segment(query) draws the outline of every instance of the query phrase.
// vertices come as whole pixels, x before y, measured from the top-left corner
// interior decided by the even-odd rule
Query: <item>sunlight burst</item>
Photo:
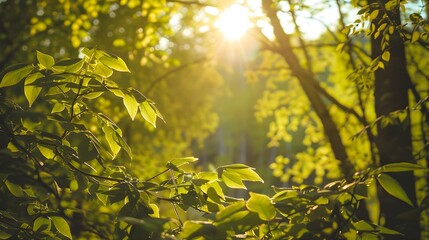
[[[225,38],[232,40],[236,40],[241,38],[247,31],[251,27],[251,23],[249,19],[248,12],[247,8],[236,4],[228,8],[221,14],[219,18],[215,23],[215,27],[219,29],[223,34]]]

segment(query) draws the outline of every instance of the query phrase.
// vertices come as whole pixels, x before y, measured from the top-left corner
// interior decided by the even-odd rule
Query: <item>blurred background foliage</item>
[[[268,183],[286,186],[303,183],[320,185],[344,176],[343,160],[335,156],[320,117],[314,110],[294,71],[279,52],[275,37],[264,33],[265,29],[258,24],[241,39],[236,41],[225,40],[219,31],[212,24],[221,10],[231,5],[234,1],[128,0],[99,1],[95,0],[37,0],[0,1],[0,70],[4,71],[11,64],[34,61],[34,50],[50,53],[57,58],[76,56],[82,47],[95,47],[106,50],[124,59],[132,73],[118,75],[118,84],[122,79],[154,101],[164,117],[165,123],[158,120],[156,129],[139,117],[131,121],[126,110],[117,99],[105,97],[94,107],[112,117],[124,131],[124,138],[134,151],[134,159],[130,168],[137,176],[154,176],[172,157],[193,156],[200,158],[200,169],[231,163],[244,163],[256,168]],[[336,126],[353,172],[377,166],[380,162],[375,141],[370,138],[377,134],[377,128],[365,128],[378,120],[389,125],[390,118],[380,119],[375,110],[374,97],[374,78],[368,69],[373,62],[368,34],[354,20],[358,18],[355,9],[372,3],[364,1],[320,1],[274,1],[278,12],[290,20],[288,32],[298,63],[316,79],[323,103]],[[419,40],[421,44],[406,44],[407,67],[411,78],[409,109],[411,122],[413,155],[417,163],[427,167],[427,150],[428,116],[422,109],[427,109],[427,101],[420,102],[428,95],[428,76],[427,37]],[[408,24],[405,30],[427,32],[426,25],[418,25],[413,18],[403,14],[403,21]],[[244,1],[240,3],[250,8],[256,22],[268,18],[259,13],[262,5]],[[408,1],[407,10],[420,12],[424,18],[427,8],[425,1]],[[427,190],[426,176],[422,174],[418,176],[419,200]],[[372,9],[365,21],[373,21]],[[326,9],[334,16],[328,19]],[[402,117],[394,115],[391,122]],[[352,22],[356,28],[348,27]],[[337,50],[341,45],[342,54]]]

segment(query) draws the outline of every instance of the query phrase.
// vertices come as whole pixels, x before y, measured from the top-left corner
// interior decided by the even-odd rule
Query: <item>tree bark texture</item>
[[[409,105],[409,100],[408,91],[411,86],[411,80],[406,67],[407,66],[404,42],[397,31],[390,38],[389,46],[390,56],[390,61],[386,63],[384,69],[379,68],[375,72],[375,109],[377,117],[387,116],[393,111],[406,109]],[[414,162],[412,152],[412,144],[410,126],[410,119],[408,116],[402,124],[390,124],[384,127],[380,122],[377,126],[378,134],[376,138],[376,143],[379,153],[379,157],[380,165],[399,162]],[[419,219],[419,215],[404,219],[398,218],[399,214],[412,210],[412,207],[398,199],[389,195],[379,187],[379,195],[381,215],[384,217],[386,227],[395,229],[403,233],[404,236],[395,235],[389,236],[389,239],[420,239]],[[415,181],[413,172],[404,172],[398,173],[388,174],[399,182],[412,201],[416,204],[416,198]],[[382,54],[381,43],[381,37],[375,39],[371,37],[371,53],[373,60]],[[399,25],[400,19],[399,9],[389,13],[389,19]],[[371,0],[370,3],[380,3],[384,5],[385,1],[379,1]],[[372,22],[378,27],[380,19],[376,19]]]

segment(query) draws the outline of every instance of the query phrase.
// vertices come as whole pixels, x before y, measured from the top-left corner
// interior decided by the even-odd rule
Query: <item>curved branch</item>
[[[347,179],[351,179],[354,169],[353,165],[349,161],[344,145],[340,136],[339,131],[320,95],[320,93],[314,86],[318,85],[317,81],[311,73],[300,65],[299,60],[292,50],[291,41],[289,35],[285,33],[278,17],[275,7],[273,6],[274,2],[271,0],[262,0],[262,4],[264,12],[270,20],[276,38],[279,45],[277,52],[282,56],[289,66],[293,75],[297,78],[300,84],[308,98],[315,112],[323,125],[324,131],[331,145],[335,158],[340,160],[342,171]]]

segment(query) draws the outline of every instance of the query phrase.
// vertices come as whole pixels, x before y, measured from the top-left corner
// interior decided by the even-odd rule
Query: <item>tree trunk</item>
[[[378,68],[375,72],[375,109],[377,117],[385,116],[394,111],[398,110],[402,110],[409,106],[408,90],[412,84],[406,66],[405,46],[399,34],[396,31],[390,38],[390,61],[385,65],[385,69]],[[412,152],[412,147],[410,125],[410,120],[408,116],[402,124],[390,124],[387,126],[377,125],[378,135],[375,141],[379,151],[380,165],[398,162],[414,162]],[[415,216],[408,219],[401,219],[397,218],[398,215],[407,211],[412,210],[412,207],[401,201],[391,196],[384,191],[380,189],[379,194],[381,213],[385,220],[385,226],[400,231],[406,235],[402,236],[389,236],[389,239],[420,239],[419,218]],[[399,173],[389,174],[399,182],[411,200],[415,203],[416,199],[415,181],[413,172],[405,172]],[[382,54],[381,45],[381,37],[375,39],[371,37],[372,58],[374,59]],[[399,10],[390,13],[390,19],[400,25],[400,17]],[[379,24],[379,18],[373,21],[377,28]],[[371,3],[378,3],[382,1],[371,0]]]
[[[272,25],[275,36],[279,45],[277,51],[285,60],[289,66],[292,73],[299,81],[314,110],[321,121],[324,128],[324,131],[329,141],[334,154],[335,158],[341,161],[341,169],[347,179],[351,179],[354,169],[350,163],[343,143],[336,125],[329,113],[317,89],[318,83],[313,74],[309,71],[305,69],[300,65],[299,60],[292,50],[289,36],[284,31],[278,18],[276,9],[274,8],[272,0],[263,0],[263,8]]]

